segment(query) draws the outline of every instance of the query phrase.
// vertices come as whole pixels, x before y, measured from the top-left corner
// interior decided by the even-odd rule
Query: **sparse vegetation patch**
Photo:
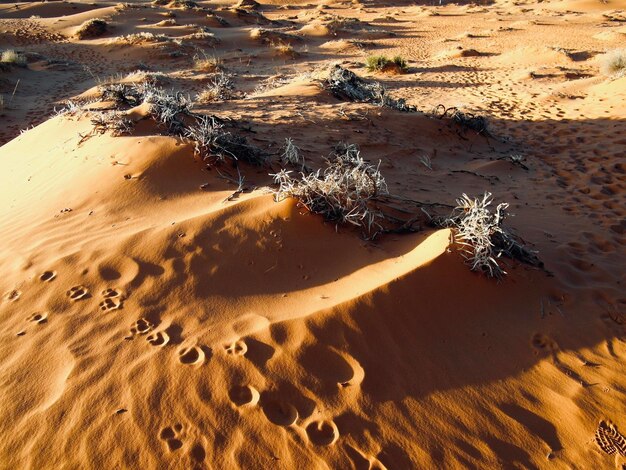
[[[359,77],[353,72],[336,64],[331,70],[328,77],[324,82],[324,86],[336,97],[343,100],[372,103],[378,106],[388,107],[402,111],[416,111],[415,107],[407,105],[405,99],[395,99],[390,96],[385,88],[380,82],[374,81],[367,81]]]
[[[366,67],[371,72],[400,73],[406,73],[408,70],[408,66],[406,60],[399,56],[390,59],[383,55],[369,56],[366,61]]]
[[[600,70],[604,75],[616,78],[626,76],[626,49],[617,49],[607,53],[601,57],[600,64]]]
[[[275,193],[276,200],[281,200],[287,197],[294,197],[311,212],[321,214],[328,220],[344,224],[350,224],[360,227],[366,237],[373,238],[382,228],[379,221],[383,216],[371,202],[378,195],[387,193],[387,185],[377,166],[372,165],[361,157],[358,148],[353,145],[340,145],[328,160],[325,168],[312,173],[300,173],[300,177],[293,177],[290,171],[283,170],[273,175],[275,182],[279,186]]]
[[[103,35],[107,32],[108,28],[108,23],[102,19],[97,18],[88,20],[81,24],[77,31],[75,32],[75,36],[79,39],[84,39],[95,38],[99,37]]]

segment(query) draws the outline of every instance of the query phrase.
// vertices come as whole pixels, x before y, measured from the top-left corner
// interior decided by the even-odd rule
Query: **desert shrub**
[[[99,87],[100,96],[102,101],[113,101],[118,106],[122,105],[132,107],[140,105],[144,99],[144,92],[142,87],[118,83],[111,83]]]
[[[408,66],[406,60],[399,56],[390,59],[383,55],[379,55],[377,56],[371,56],[366,59],[366,67],[371,72],[381,72],[404,73],[408,70]]]
[[[142,32],[138,33],[135,33],[119,37],[115,39],[115,42],[122,43],[130,45],[138,45],[148,43],[156,43],[177,42],[176,40],[166,35],[160,34],[155,34],[148,32]]]
[[[276,201],[289,197],[295,198],[311,212],[321,214],[328,220],[344,224],[350,224],[360,227],[366,237],[373,237],[382,229],[378,221],[383,215],[373,207],[372,201],[376,196],[387,193],[386,183],[378,168],[363,160],[356,145],[341,145],[327,161],[326,169],[307,174],[301,172],[299,178],[291,177],[291,171],[282,170],[273,175],[275,183],[279,186],[275,193]]]
[[[600,64],[600,70],[604,75],[618,78],[626,75],[626,49],[616,49],[605,54],[601,57]]]
[[[238,136],[224,130],[224,125],[215,116],[198,116],[194,124],[187,127],[184,135],[194,143],[195,153],[206,161],[213,163],[226,161],[226,159],[230,159],[236,162],[241,161],[257,165],[265,164],[267,161],[265,154],[258,148],[249,144],[244,137]]]
[[[261,28],[255,28],[250,31],[250,37],[263,43],[271,45],[277,43],[286,44],[290,44],[295,41],[301,41],[302,39],[300,36],[271,29]]]
[[[283,165],[292,165],[301,167],[301,171],[305,171],[306,168],[304,158],[301,154],[299,148],[294,143],[292,138],[286,138],[285,143],[282,148],[282,153],[280,157],[280,160]]]
[[[498,260],[502,255],[537,266],[542,266],[535,253],[526,248],[512,233],[502,226],[507,214],[508,203],[499,203],[492,212],[489,207],[493,202],[491,193],[486,192],[482,197],[471,198],[464,193],[457,201],[457,205],[450,216],[443,219],[441,225],[453,228],[455,241],[461,246],[461,253],[472,270],[484,272],[489,276],[499,278],[506,274],[498,262]]]
[[[169,7],[174,8],[178,8],[186,10],[198,8],[198,4],[196,2],[189,0],[172,0],[168,5]]]
[[[26,57],[19,53],[14,50],[6,50],[1,53],[0,58],[0,62],[6,64],[21,66],[25,66],[27,62]]]
[[[404,99],[393,99],[388,93],[386,89],[380,82],[374,81],[366,81],[359,77],[353,72],[336,64],[331,70],[328,77],[323,84],[333,95],[340,99],[345,100],[361,102],[368,102],[380,106],[388,107],[402,111],[415,111],[414,107],[407,105]]]
[[[131,133],[135,123],[121,112],[115,110],[111,110],[106,112],[97,113],[92,116],[91,121],[94,127],[94,131],[103,134],[109,130],[113,136],[127,135]]]
[[[159,22],[156,23],[155,26],[164,27],[176,26],[178,24],[177,23],[175,19],[166,19],[168,20],[163,20]]]
[[[445,106],[440,104],[431,113],[440,119],[448,118],[465,129],[473,130],[484,135],[489,135],[488,125],[488,121],[486,117],[463,111],[456,107],[446,108]]]
[[[55,106],[54,111],[54,116],[67,116],[69,115],[74,116],[78,116],[82,115],[82,111],[81,104],[76,101],[72,100],[68,100],[62,103],[64,104],[58,110]]]
[[[162,89],[149,84],[143,84],[143,101],[151,105],[151,115],[157,122],[165,126],[170,134],[177,135],[183,134],[185,130],[184,116],[189,115],[191,110],[192,102],[189,97],[179,92],[175,92],[169,93]]]
[[[108,28],[108,23],[102,19],[97,18],[95,19],[91,19],[83,22],[75,33],[75,36],[79,39],[83,39],[94,38],[99,37],[106,33]]]
[[[204,90],[197,95],[196,100],[200,102],[209,102],[221,100],[227,100],[233,97],[234,84],[230,76],[221,71],[214,77],[205,90]]]

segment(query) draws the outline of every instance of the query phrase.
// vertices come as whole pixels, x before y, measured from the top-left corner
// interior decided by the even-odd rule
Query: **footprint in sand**
[[[159,435],[160,439],[166,442],[169,451],[171,452],[175,451],[179,449],[183,446],[183,442],[180,438],[180,433],[182,432],[183,428],[181,424],[177,423],[172,426],[169,426],[162,429]]]
[[[307,435],[314,444],[322,446],[328,446],[334,444],[337,440],[339,436],[339,432],[337,426],[333,421],[325,420],[311,422],[306,428]]]
[[[157,332],[149,335],[146,339],[152,346],[158,347],[162,347],[169,343],[170,338],[168,334],[164,331],[160,332]]]
[[[108,311],[120,309],[122,306],[122,300],[120,299],[115,299],[107,298],[105,299],[99,303],[99,308],[103,311]]]
[[[123,297],[122,292],[116,289],[108,288],[103,290],[101,294],[104,300],[100,302],[99,307],[102,311],[109,311],[114,310],[121,309],[123,305]]]
[[[249,385],[239,385],[234,387],[229,390],[229,398],[235,405],[239,406],[254,405],[258,403],[260,396],[259,392],[253,387]]]
[[[89,294],[89,292],[87,288],[81,285],[77,286],[75,286],[69,289],[66,293],[66,294],[71,300],[76,301],[86,298]]]
[[[273,423],[280,426],[288,427],[296,423],[298,416],[298,411],[294,406],[282,400],[271,400],[264,404],[262,408],[268,420]]]
[[[27,321],[32,322],[39,324],[43,324],[47,322],[47,313],[43,313],[37,312],[30,315],[27,319]]]
[[[111,288],[107,288],[101,292],[102,297],[106,299],[107,298],[117,298],[122,296],[122,292],[120,290]]]
[[[39,278],[42,282],[49,282],[55,279],[56,277],[56,272],[54,271],[46,271],[42,273]]]
[[[541,333],[537,333],[532,336],[531,341],[533,347],[539,350],[545,350],[553,353],[558,351],[558,346],[556,342],[549,337]]]
[[[601,421],[595,434],[595,440],[598,446],[607,454],[612,455],[617,452],[621,455],[626,457],[626,438],[618,431],[616,426],[609,421]]]
[[[139,318],[130,328],[131,335],[144,335],[148,333],[153,329],[155,325],[149,321],[143,318]]]
[[[202,348],[195,346],[181,348],[178,352],[179,361],[184,364],[190,365],[201,364],[205,361],[205,354]]]
[[[18,290],[13,290],[7,294],[6,298],[10,301],[16,301],[20,298],[21,294],[22,293]]]
[[[223,346],[227,354],[235,356],[244,356],[248,349],[246,343],[240,340],[229,345]]]

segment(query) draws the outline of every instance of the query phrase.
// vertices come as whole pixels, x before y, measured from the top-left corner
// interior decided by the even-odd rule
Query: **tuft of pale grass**
[[[485,192],[482,197],[472,198],[464,194],[456,201],[457,205],[450,216],[438,224],[453,228],[455,241],[460,245],[462,254],[472,271],[480,271],[491,277],[499,278],[507,274],[498,261],[502,255],[538,267],[544,266],[535,253],[527,248],[520,239],[502,226],[507,214],[508,203],[499,203],[494,209],[490,207],[493,201],[491,193]]]
[[[279,42],[271,43],[271,47],[279,54],[291,57],[296,57],[298,54],[294,48],[291,44]]]
[[[6,64],[10,64],[20,66],[25,66],[27,62],[25,57],[14,50],[4,50],[0,56],[0,62]]]
[[[99,37],[106,33],[108,29],[108,23],[104,20],[99,18],[95,18],[83,22],[75,33],[75,36],[79,39],[86,39]]]
[[[610,51],[603,55],[600,60],[600,70],[604,75],[617,78],[624,76],[626,76],[626,49],[615,49],[617,50]]]
[[[232,99],[233,96],[234,84],[230,76],[220,71],[213,79],[206,89],[202,91],[197,95],[196,100],[201,103],[204,103],[216,101],[222,101]]]
[[[301,155],[300,148],[295,145],[292,138],[286,138],[285,143],[282,149],[283,151],[280,158],[282,165],[288,165],[288,164],[301,167],[301,171],[304,171],[306,167],[305,164],[304,157]]]
[[[194,65],[195,70],[206,73],[215,73],[221,70],[222,61],[219,57],[215,56],[206,56],[202,58],[198,57],[195,58]]]
[[[377,56],[371,56],[366,59],[366,66],[369,72],[375,72],[398,73],[407,73],[408,67],[406,60],[399,56],[390,59],[383,55],[379,55]]]

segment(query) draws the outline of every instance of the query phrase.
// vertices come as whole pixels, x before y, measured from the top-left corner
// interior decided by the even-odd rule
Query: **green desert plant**
[[[618,78],[626,75],[626,49],[616,49],[603,55],[600,60],[600,69],[603,74],[609,76]]]
[[[378,55],[376,56],[371,56],[366,59],[366,67],[371,72],[405,73],[408,69],[407,61],[399,56],[390,59],[383,55]]]

